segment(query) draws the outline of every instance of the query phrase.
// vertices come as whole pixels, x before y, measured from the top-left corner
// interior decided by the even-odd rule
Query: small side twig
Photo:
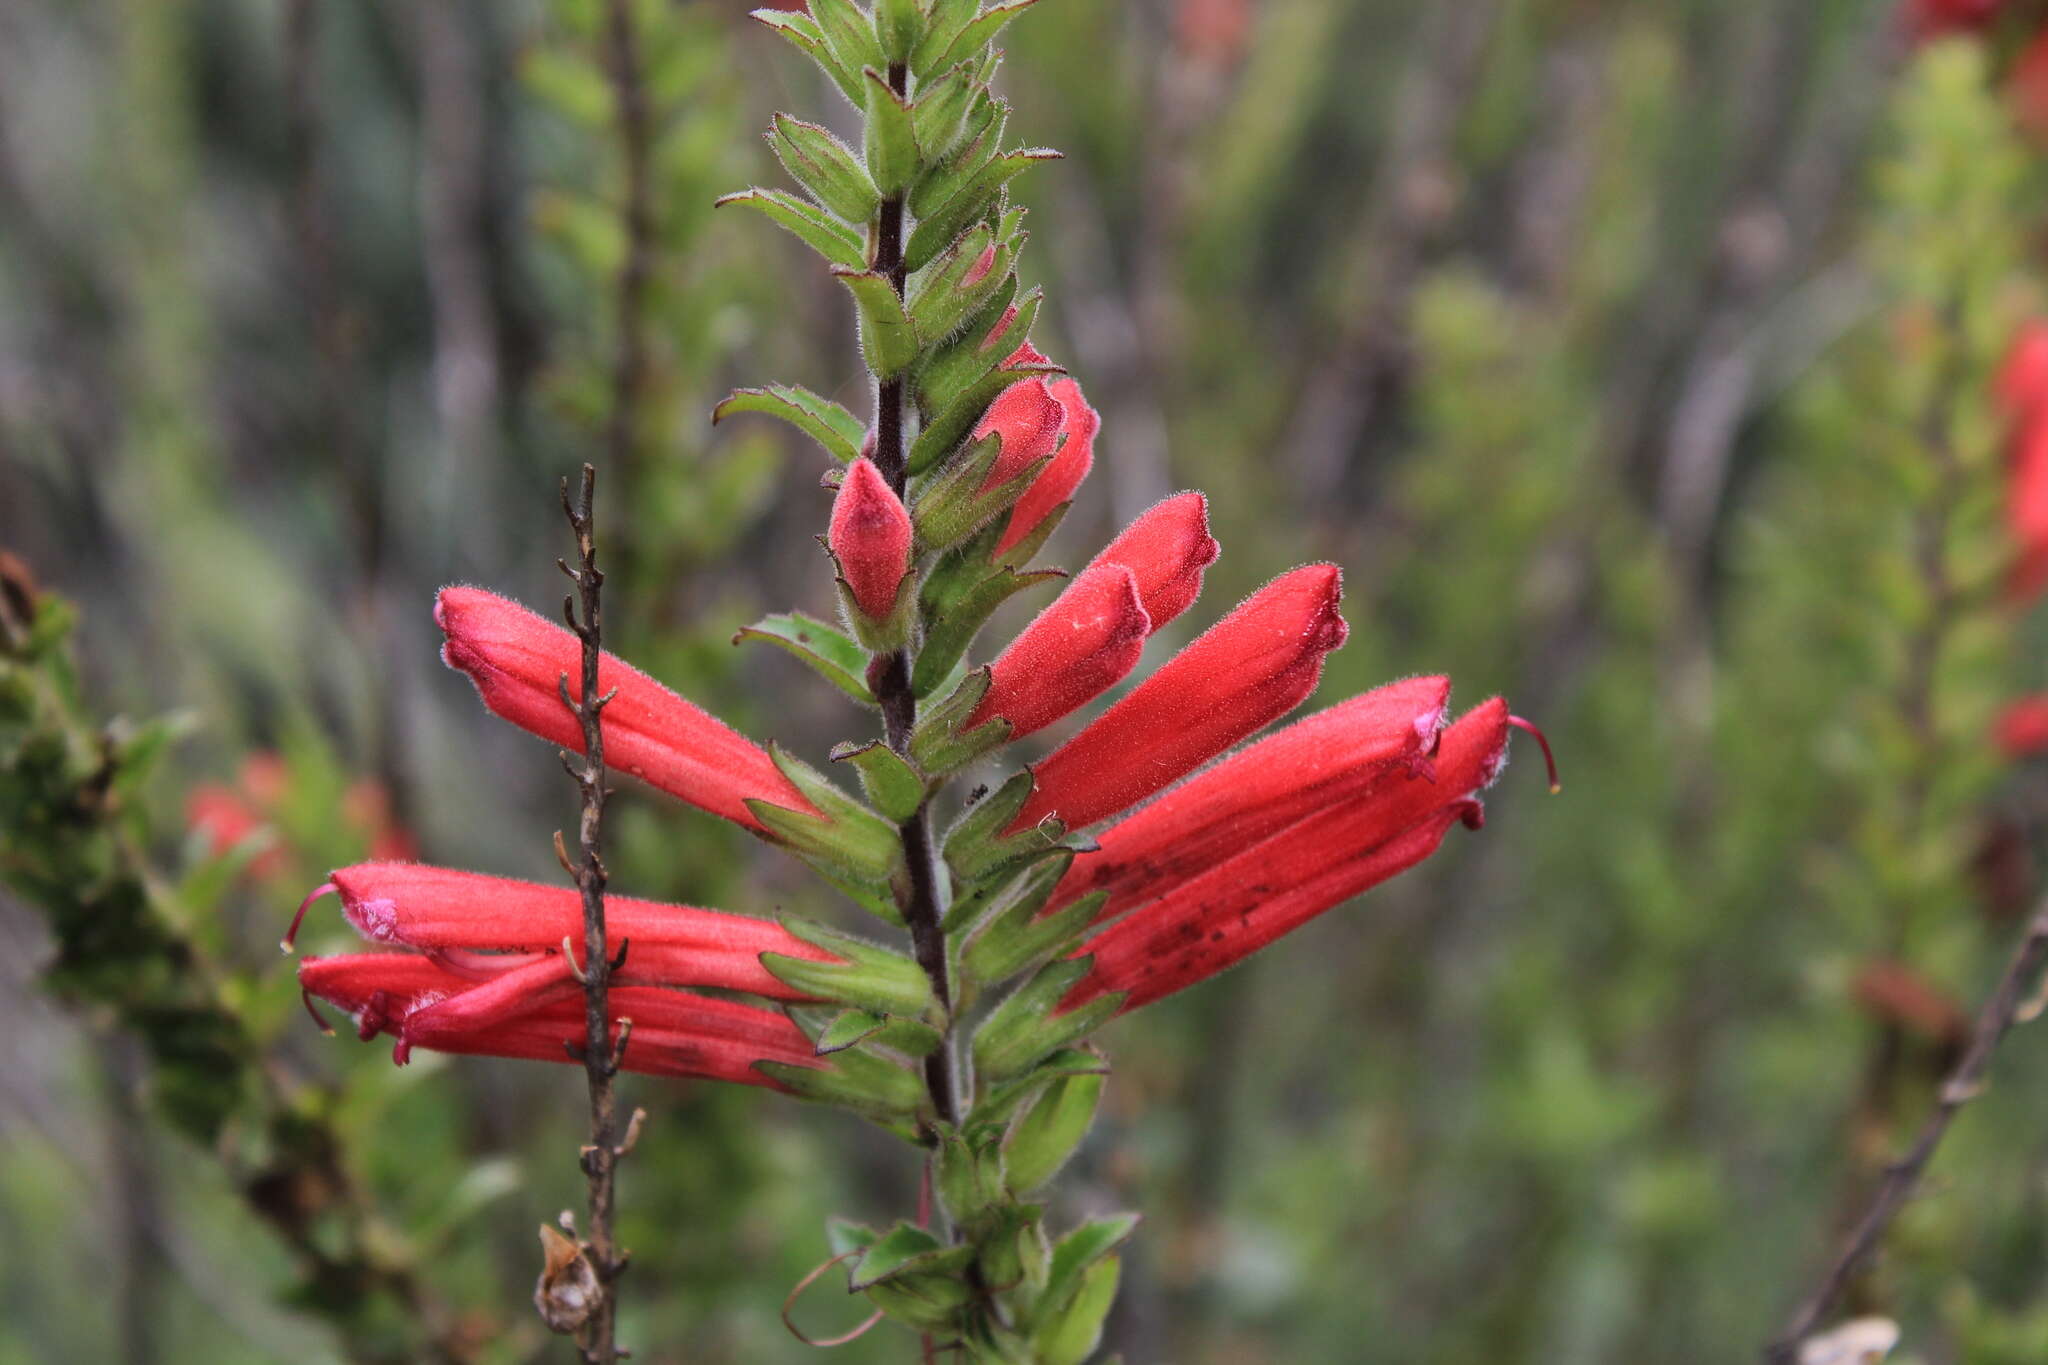
[[[1982,1092],[1993,1054],[2028,1002],[2029,988],[2048,965],[2048,900],[2038,906],[2022,940],[1978,1018],[1966,1053],[1941,1084],[1933,1109],[1904,1157],[1888,1167],[1863,1215],[1857,1221],[1816,1288],[1799,1305],[1781,1336],[1765,1348],[1764,1359],[1771,1365],[1793,1365],[1801,1345],[1834,1306],[1850,1280],[1874,1250],[1914,1192],[1958,1111]]]
[[[581,1248],[594,1273],[598,1292],[575,1336],[586,1365],[611,1365],[621,1357],[614,1338],[616,1280],[627,1264],[613,1237],[616,1163],[635,1142],[644,1115],[638,1110],[622,1139],[613,1087],[630,1035],[630,1021],[621,1019],[614,1039],[609,999],[610,980],[618,965],[608,947],[604,900],[608,876],[602,856],[602,818],[607,796],[601,713],[613,694],[599,695],[603,573],[597,568],[593,513],[595,468],[587,463],[582,468],[579,495],[572,501],[568,480],[562,480],[562,506],[577,541],[577,563],[557,562],[576,588],[576,596],[564,600],[565,616],[581,643],[581,686],[572,696],[566,674],[559,681],[562,699],[582,727],[582,760],[565,753],[564,760],[582,795],[577,859],[573,872],[581,897],[585,930],[581,964],[576,963],[573,944],[565,939],[563,948],[585,996],[585,1034],[580,1051],[590,1098],[590,1136],[579,1157],[588,1182],[588,1224]],[[558,857],[565,853],[557,833]]]

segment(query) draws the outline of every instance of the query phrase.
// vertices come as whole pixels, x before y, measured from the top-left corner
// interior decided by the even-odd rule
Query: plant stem
[[[581,642],[581,680],[577,698],[571,699],[566,676],[560,680],[561,697],[581,725],[585,755],[580,765],[565,754],[565,763],[580,790],[579,861],[573,871],[581,897],[584,925],[583,977],[585,1004],[585,1035],[582,1052],[590,1104],[589,1141],[579,1155],[588,1186],[588,1214],[584,1247],[600,1288],[599,1300],[576,1336],[583,1360],[591,1365],[611,1365],[619,1358],[614,1337],[616,1298],[614,1283],[626,1264],[613,1239],[616,1163],[627,1145],[620,1142],[613,1082],[630,1035],[631,1021],[621,1018],[616,1043],[612,1034],[608,993],[614,963],[608,945],[604,898],[608,875],[602,859],[602,815],[607,796],[601,712],[611,695],[598,695],[604,574],[597,568],[592,513],[596,469],[583,465],[579,499],[572,504],[567,479],[562,484],[562,505],[577,539],[578,565],[561,565],[576,587],[579,601],[564,599],[565,616]]]
[[[2037,908],[2024,936],[1978,1018],[1967,1052],[1941,1084],[1934,1108],[1904,1158],[1888,1166],[1873,1197],[1819,1283],[1792,1316],[1781,1337],[1765,1349],[1764,1359],[1772,1365],[1789,1365],[1797,1359],[1801,1342],[1821,1323],[1861,1264],[1872,1252],[1913,1193],[1958,1111],[1982,1091],[1994,1051],[2014,1024],[2039,1012],[2027,999],[2026,988],[2048,964],[2048,900]]]

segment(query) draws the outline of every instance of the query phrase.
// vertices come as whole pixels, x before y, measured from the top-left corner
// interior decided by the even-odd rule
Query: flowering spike
[[[1076,380],[1061,378],[1045,386],[1063,410],[1059,451],[1012,508],[1007,526],[994,551],[1000,559],[1037,529],[1056,508],[1071,499],[1092,468],[1094,442],[1100,428],[1100,415],[1087,403]]]
[[[908,511],[870,460],[862,457],[851,464],[835,498],[828,541],[859,611],[876,620],[888,617],[894,609],[899,589],[910,564],[912,528]]]
[[[618,691],[603,716],[608,764],[700,808],[759,832],[764,828],[744,804],[750,798],[804,813],[816,812],[762,748],[638,670],[606,652],[601,663],[599,691]],[[470,677],[486,707],[495,714],[560,747],[582,753],[582,726],[556,693],[566,675],[571,696],[580,699],[580,643],[575,636],[516,603],[478,588],[448,587],[437,596],[435,619],[446,635],[443,661]]]
[[[1555,794],[1561,791],[1558,769],[1548,740],[1540,728],[1519,715],[1509,715],[1507,721],[1508,725],[1532,735],[1541,748],[1546,764],[1550,793]]]
[[[1089,972],[1060,1000],[1060,1012],[1078,1010],[1106,996],[1124,994],[1120,1012],[1138,1008],[1221,971],[1343,901],[1413,866],[1434,852],[1453,823],[1471,824],[1479,817],[1473,795],[1497,773],[1505,750],[1509,722],[1505,704],[1496,698],[1471,711],[1443,733],[1434,784],[1402,776],[1370,788],[1362,795],[1326,808],[1225,860],[1083,942],[1073,956],[1093,959]]]
[[[1029,828],[1051,813],[1059,815],[1070,830],[1087,826],[1136,804],[1292,709],[1315,688],[1326,654],[1342,644],[1348,631],[1336,607],[1341,594],[1341,572],[1331,564],[1300,567],[1273,580],[1034,768],[1037,787],[1008,832]]]
[[[968,723],[969,728],[999,717],[1011,722],[1011,740],[1034,732],[1079,708],[1126,676],[1138,661],[1151,628],[1134,574],[1122,565],[1108,564],[1085,571],[1002,652],[991,666],[991,684]]]
[[[1448,678],[1431,676],[1389,684],[1302,719],[1250,745],[1167,792],[1097,835],[1098,849],[1080,855],[1051,897],[1044,913],[1051,914],[1094,892],[1108,893],[1096,920],[1106,920],[1157,896],[1320,809],[1354,797],[1378,783],[1437,779],[1425,752],[1436,748],[1450,689]]]
[[[1207,500],[1200,492],[1182,492],[1161,501],[1139,516],[1096,556],[1089,567],[1108,563],[1123,564],[1136,576],[1142,600],[1155,632],[1184,612],[1198,597],[1206,568],[1220,556],[1220,547],[1209,531]]]
[[[288,955],[293,951],[295,941],[307,912],[311,905],[322,897],[338,890],[334,882],[330,880],[317,887],[303,899],[294,916],[287,931],[280,941],[280,951]]]

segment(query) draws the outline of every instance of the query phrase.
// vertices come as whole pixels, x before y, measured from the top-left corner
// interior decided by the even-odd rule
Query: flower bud
[[[860,458],[849,467],[834,502],[828,541],[842,576],[860,611],[877,620],[890,616],[911,558],[912,524],[906,508],[869,459]]]
[[[1043,385],[1062,409],[1060,435],[1064,440],[1051,462],[1043,469],[1011,510],[1009,521],[994,551],[998,559],[1028,537],[1061,505],[1069,501],[1092,468],[1094,441],[1100,427],[1100,415],[1088,405],[1077,382],[1067,377]]]
[[[1218,558],[1221,549],[1209,532],[1206,498],[1199,492],[1184,492],[1167,498],[1144,512],[1095,557],[1090,566],[1118,563],[1131,570],[1136,579],[1142,602],[1154,632],[1182,614],[1199,594],[1206,568]]]

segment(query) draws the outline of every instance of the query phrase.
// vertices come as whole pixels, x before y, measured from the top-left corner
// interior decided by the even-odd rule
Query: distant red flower
[[[913,529],[909,513],[869,458],[859,458],[849,467],[834,502],[827,542],[859,609],[871,618],[886,618],[891,614],[900,585],[910,566]]]
[[[292,777],[284,758],[274,752],[260,751],[244,758],[233,784],[205,783],[191,788],[186,801],[186,826],[203,837],[211,855],[217,857],[231,851],[260,830],[277,829],[291,799]],[[373,778],[358,778],[345,789],[340,805],[341,824],[363,841],[361,845],[372,857],[404,859],[416,856],[417,844],[411,833],[398,822],[386,788]],[[272,879],[289,871],[293,850],[275,841],[251,860],[248,873],[260,880]]]
[[[1273,580],[1032,769],[1037,785],[1011,829],[1023,830],[1056,813],[1071,830],[1091,825],[1154,794],[1298,705],[1315,688],[1325,655],[1342,644],[1348,631],[1337,611],[1342,576],[1334,565],[1302,566]]]
[[[1358,797],[1371,788],[1429,773],[1450,690],[1448,678],[1431,676],[1389,684],[1307,717],[1233,754],[1096,834],[1097,850],[1080,854],[1047,903],[1048,914],[1091,892],[1106,891],[1109,897],[1095,917],[1099,923],[1155,898],[1319,810]]]
[[[1993,389],[2008,426],[2007,521],[2018,551],[2007,587],[2015,600],[2030,601],[2048,586],[2048,325],[2036,320],[2024,325],[2013,337]]]
[[[2005,5],[2006,0],[1908,0],[1906,7],[1906,20],[1909,32],[1917,39],[1924,41],[1952,33],[1978,31],[1988,27]]]
[[[2048,30],[2032,37],[2016,58],[2008,76],[2008,97],[2012,103],[2015,119],[2022,129],[2037,139],[2048,139]]]
[[[1112,562],[1087,569],[1000,654],[991,666],[991,684],[969,725],[1001,718],[1010,722],[1012,739],[1030,734],[1076,710],[1118,682],[1136,666],[1152,628],[1131,569]]]
[[[2048,694],[2034,694],[2009,703],[1998,718],[1995,728],[1995,740],[2001,751],[2008,757],[2016,760],[2036,757],[2048,751]]]
[[[348,1012],[365,1042],[383,1032],[395,1037],[394,1057],[402,1063],[413,1049],[569,1063],[585,1039],[584,1000],[562,957],[481,976],[412,954],[357,954],[303,959],[298,972],[303,991]],[[696,1077],[782,1088],[754,1065],[763,1060],[816,1069],[824,1066],[799,1028],[782,1014],[741,1003],[648,986],[617,985],[608,994],[612,1023],[631,1018],[633,1027],[623,1069],[657,1076]]]
[[[1128,1012],[1224,970],[1316,916],[1427,858],[1457,822],[1477,828],[1483,815],[1475,795],[1498,775],[1505,761],[1510,718],[1506,705],[1496,698],[1471,711],[1443,732],[1431,773],[1398,774],[1327,806],[1215,863],[1083,942],[1072,955],[1093,957],[1091,968],[1058,1006],[1065,1012],[1108,994],[1126,993],[1120,1009]]]
[[[602,713],[608,765],[705,810],[759,832],[763,829],[744,803],[750,797],[805,814],[818,813],[762,748],[638,670],[606,652],[600,666],[599,689],[618,692]],[[438,594],[435,615],[446,636],[443,661],[469,676],[488,710],[547,741],[579,753],[583,746],[580,724],[564,704],[558,689],[566,676],[571,697],[580,698],[581,645],[571,632],[504,598],[477,588],[449,587]]]
[[[270,819],[241,791],[224,783],[203,783],[190,788],[185,801],[186,827],[203,837],[208,853],[216,858],[229,853],[271,825]],[[250,860],[248,867],[251,875],[264,880],[277,875],[289,866],[289,851],[273,840]]]

